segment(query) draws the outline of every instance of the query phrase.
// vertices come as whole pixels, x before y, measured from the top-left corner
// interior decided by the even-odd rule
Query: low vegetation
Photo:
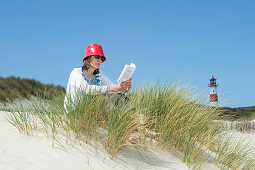
[[[9,116],[8,121],[22,132],[28,133],[32,130],[43,130],[47,135],[52,137],[52,145],[58,144],[64,147],[65,144],[59,142],[59,136],[65,136],[67,145],[76,141],[83,143],[91,143],[102,144],[111,157],[115,158],[121,150],[131,143],[127,142],[131,134],[137,133],[142,137],[138,142],[140,146],[148,146],[152,141],[159,147],[168,151],[181,153],[183,162],[193,169],[199,169],[207,160],[208,153],[215,153],[215,164],[222,169],[252,169],[255,164],[255,157],[249,148],[245,148],[241,143],[234,143],[225,138],[225,132],[221,121],[214,121],[220,119],[221,113],[221,109],[216,107],[211,107],[205,104],[203,99],[195,99],[191,98],[192,93],[189,89],[171,84],[158,84],[147,87],[143,87],[127,94],[129,101],[122,99],[117,101],[113,94],[108,94],[86,95],[81,91],[75,105],[65,109],[63,104],[65,93],[58,93],[57,97],[50,101],[43,99],[38,103],[31,103],[29,111],[25,111],[22,106],[17,106],[15,110]],[[148,132],[153,132],[154,135],[149,135]]]
[[[11,102],[15,99],[19,97],[30,98],[31,95],[44,98],[47,99],[52,99],[54,98],[56,93],[54,92],[65,92],[64,88],[60,86],[55,86],[51,84],[43,84],[37,81],[29,79],[23,79],[14,77],[10,77],[4,78],[0,77],[0,102],[6,102],[11,101]]]
[[[255,119],[255,106],[250,106],[252,107],[241,107],[237,108],[223,107],[219,108],[221,112],[220,115],[221,115],[223,119],[228,120],[233,120],[231,121],[238,120],[251,120]]]

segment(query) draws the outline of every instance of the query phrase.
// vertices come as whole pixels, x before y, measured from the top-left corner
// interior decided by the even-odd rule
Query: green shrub
[[[52,84],[43,84],[39,82],[34,80],[17,78],[13,76],[5,78],[0,78],[0,101],[4,101],[4,102],[8,101],[12,101],[16,99],[16,98],[20,96],[29,99],[31,95],[47,99],[52,99],[56,97],[56,93],[59,92],[65,93],[65,89],[63,87],[59,86],[55,86]]]
[[[225,107],[221,107],[218,109],[222,112],[220,112],[220,116],[224,119],[231,120],[239,120],[243,119],[250,120],[255,119],[255,106],[251,106],[253,107],[243,107],[235,108]]]

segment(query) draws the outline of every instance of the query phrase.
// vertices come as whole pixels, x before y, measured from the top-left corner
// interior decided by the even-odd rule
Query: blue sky
[[[29,78],[66,87],[69,75],[73,68],[81,66],[86,46],[92,43],[102,44],[107,61],[103,63],[101,69],[112,81],[116,82],[125,64],[135,63],[137,67],[132,82],[135,87],[139,87],[144,81],[148,84],[157,81],[168,81],[186,83],[191,82],[190,86],[196,88],[198,93],[202,93],[209,96],[209,79],[213,75],[217,78],[219,102],[221,106],[227,106],[234,107],[255,105],[255,18],[255,1],[249,0],[245,1],[225,0],[203,0],[199,1],[177,0],[173,1],[165,0],[130,0],[126,1],[114,0],[74,1],[60,0],[29,1],[9,0],[0,0],[0,77],[14,76],[24,78]]]

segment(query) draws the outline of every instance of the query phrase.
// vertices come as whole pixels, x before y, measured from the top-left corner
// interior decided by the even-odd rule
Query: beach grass
[[[137,98],[137,108],[141,109],[140,113],[145,115],[146,119],[150,122],[148,128],[157,133],[156,140],[159,146],[164,149],[177,150],[182,153],[182,159],[188,166],[192,165],[196,168],[199,168],[205,161],[205,154],[202,149],[202,148],[197,145],[198,142],[204,145],[211,146],[213,142],[222,137],[221,134],[222,129],[219,123],[212,123],[213,120],[217,119],[218,113],[217,108],[208,106],[201,103],[203,100],[199,98],[196,102],[190,97],[192,92],[188,91],[186,87],[179,87],[175,85],[154,85],[148,88],[139,89],[140,93]]]
[[[176,152],[181,153],[183,162],[189,167],[195,169],[199,169],[206,163],[208,151],[215,153],[215,164],[222,168],[231,168],[235,169],[242,168],[248,169],[254,167],[254,155],[241,142],[237,144],[225,139],[225,134],[224,127],[220,121],[214,121],[219,119],[221,112],[219,108],[209,106],[205,103],[203,98],[193,97],[193,91],[186,87],[168,83],[148,86],[144,86],[127,94],[129,101],[122,99],[116,103],[116,99],[113,94],[107,94],[87,95],[82,90],[74,105],[65,109],[63,104],[65,93],[59,93],[56,98],[49,100],[42,99],[36,103],[30,103],[29,109],[26,109],[22,106],[17,106],[15,110],[9,116],[9,121],[22,132],[29,134],[30,130],[42,129],[47,135],[52,137],[52,146],[56,141],[59,145],[58,136],[60,133],[66,137],[66,143],[71,143],[71,141],[78,141],[81,143],[101,143],[112,158],[118,156],[119,151],[123,150],[126,146],[132,144],[127,141],[132,134],[139,134],[143,140],[139,140],[139,144],[143,146],[148,145],[145,143],[148,131],[155,133],[150,141],[155,140],[157,146],[172,153]]]

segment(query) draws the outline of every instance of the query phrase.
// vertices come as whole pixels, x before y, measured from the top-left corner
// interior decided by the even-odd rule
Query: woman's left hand
[[[130,79],[122,83],[119,83],[119,84],[115,86],[111,86],[109,89],[110,92],[126,92],[130,90],[132,86],[131,83],[132,78],[130,78]]]
[[[125,84],[125,88],[124,91],[126,92],[130,90],[132,86],[131,82],[132,78],[130,78],[130,79],[124,82],[123,84]]]

